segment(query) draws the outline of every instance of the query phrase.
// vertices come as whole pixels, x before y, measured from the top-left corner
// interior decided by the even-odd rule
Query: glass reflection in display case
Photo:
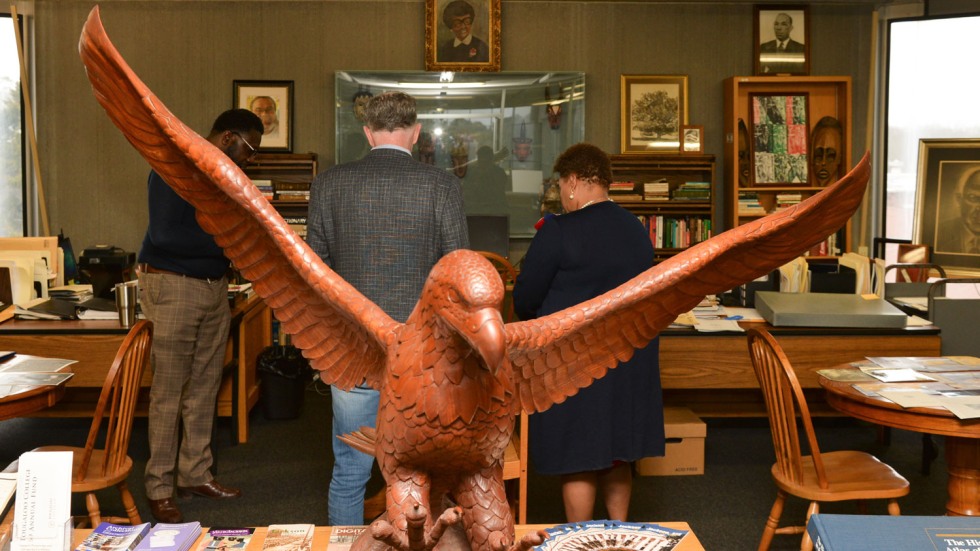
[[[372,95],[391,90],[401,90],[416,97],[421,134],[412,154],[419,160],[452,172],[461,179],[467,215],[508,216],[510,237],[530,237],[541,214],[542,195],[550,183],[554,160],[565,148],[584,140],[585,76],[580,72],[546,72],[454,73],[366,71],[339,71],[336,76],[336,163],[342,163],[361,158],[370,149],[363,131],[363,107]]]

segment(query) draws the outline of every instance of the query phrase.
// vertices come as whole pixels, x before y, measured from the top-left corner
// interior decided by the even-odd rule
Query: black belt
[[[191,275],[158,268],[152,266],[146,263],[141,263],[137,264],[137,271],[144,273],[170,275],[191,278],[206,281],[209,283],[216,281],[221,278],[210,278]]]

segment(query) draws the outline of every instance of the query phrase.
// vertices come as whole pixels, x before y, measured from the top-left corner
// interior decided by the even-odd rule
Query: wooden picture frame
[[[233,107],[253,110],[262,120],[265,128],[259,150],[263,152],[292,152],[292,127],[293,81],[255,81],[235,80],[233,84]]]
[[[913,225],[914,242],[931,246],[932,252],[932,262],[944,266],[949,273],[960,271],[973,275],[980,274],[980,253],[973,252],[973,247],[980,247],[980,243],[967,243],[967,236],[978,231],[976,210],[980,209],[980,139],[920,139],[916,196],[916,207]]]
[[[704,152],[704,129],[703,125],[680,125],[680,153],[695,153],[699,154]]]
[[[808,93],[793,92],[789,93],[761,93],[749,94],[751,172],[750,176],[754,186],[807,184],[809,180],[809,97]]]
[[[430,71],[476,71],[495,72],[501,70],[500,51],[501,0],[425,0],[425,70]],[[454,45],[458,35],[465,32],[470,44]]]
[[[754,6],[754,65],[755,75],[765,76],[774,75],[810,75],[809,5],[803,4],[764,4]]]
[[[688,123],[688,75],[621,75],[621,153],[678,153],[680,149],[680,127]]]

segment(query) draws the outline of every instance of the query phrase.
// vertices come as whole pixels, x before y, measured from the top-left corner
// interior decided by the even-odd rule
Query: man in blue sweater
[[[148,180],[149,224],[138,258],[142,310],[155,325],[151,361],[153,371],[148,422],[150,456],[145,470],[145,487],[152,514],[157,521],[171,523],[183,522],[183,517],[173,498],[175,486],[180,496],[200,496],[215,499],[238,498],[240,490],[223,486],[213,479],[211,444],[212,426],[230,322],[230,312],[227,296],[229,261],[215,241],[197,222],[194,208],[175,193],[154,170]],[[258,116],[245,109],[233,109],[223,113],[215,120],[207,140],[243,168],[255,155],[262,139],[263,125]],[[178,451],[178,433],[182,424],[183,432]]]

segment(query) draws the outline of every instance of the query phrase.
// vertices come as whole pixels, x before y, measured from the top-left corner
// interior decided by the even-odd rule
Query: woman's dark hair
[[[587,143],[579,143],[568,148],[556,159],[553,170],[561,177],[567,177],[572,174],[577,175],[580,179],[587,180],[599,185],[608,188],[612,180],[611,165],[608,155],[598,147]]]

